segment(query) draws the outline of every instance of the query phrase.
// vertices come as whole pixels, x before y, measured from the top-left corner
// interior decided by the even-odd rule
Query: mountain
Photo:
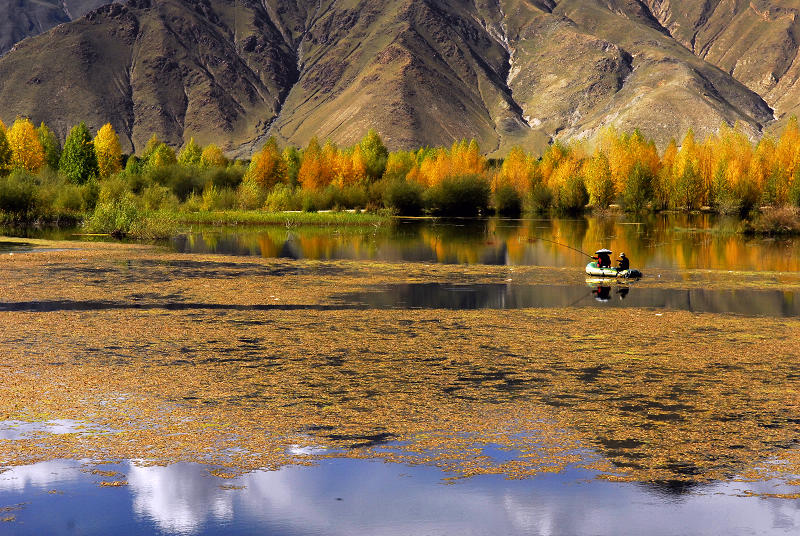
[[[0,59],[0,118],[9,123],[19,113],[50,124],[62,137],[78,119],[95,128],[110,120],[120,134],[126,150],[141,149],[153,131],[176,147],[193,135],[199,143],[221,142],[230,154],[248,156],[272,134],[284,143],[304,145],[315,135],[349,145],[374,126],[392,149],[445,144],[461,138],[476,138],[486,152],[502,152],[515,145],[539,150],[553,138],[587,137],[609,124],[628,130],[639,128],[662,146],[692,127],[701,138],[724,122],[739,122],[754,138],[800,108],[800,68],[795,37],[795,11],[790,0],[761,1],[571,0],[217,0],[132,0],[91,10],[86,16],[20,42]],[[25,9],[30,19],[46,1]]]
[[[83,16],[90,11],[102,5],[107,4],[109,0],[0,0],[0,55],[4,54],[16,43],[27,37],[34,36],[46,31],[59,24],[67,22]]]

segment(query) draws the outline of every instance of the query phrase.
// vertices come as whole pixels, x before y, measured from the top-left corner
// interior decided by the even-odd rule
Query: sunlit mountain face
[[[81,119],[94,129],[110,120],[128,151],[140,150],[153,133],[177,147],[190,138],[222,145],[229,154],[248,156],[272,134],[283,144],[305,145],[313,135],[350,145],[371,128],[377,128],[391,149],[445,144],[461,138],[475,138],[485,153],[505,154],[514,144],[538,151],[554,138],[590,137],[609,123],[628,131],[638,128],[663,148],[672,137],[680,139],[690,127],[700,140],[724,123],[737,124],[753,139],[781,127],[800,107],[798,46],[795,39],[798,7],[788,0],[772,0],[732,5],[718,2],[629,2],[621,0],[600,3],[584,0],[540,1],[499,0],[490,2],[370,0],[340,2],[301,0],[235,1],[137,0],[98,7],[101,1],[40,2],[3,0],[1,4],[0,118],[9,123],[18,113],[49,124],[62,136]]]

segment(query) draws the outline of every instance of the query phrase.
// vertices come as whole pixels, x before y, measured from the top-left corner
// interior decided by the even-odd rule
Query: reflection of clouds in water
[[[0,491],[14,491],[19,492],[30,486],[41,488],[51,487],[56,483],[80,479],[79,464],[73,460],[54,460],[25,466],[13,467],[7,471],[0,473]]]
[[[508,481],[491,477],[479,477],[450,486],[441,483],[441,472],[427,468],[413,468],[373,462],[335,461],[312,468],[291,467],[272,472],[255,472],[227,482],[208,476],[205,468],[186,464],[162,468],[136,468],[137,478],[129,478],[136,497],[134,511],[152,518],[163,530],[181,533],[195,532],[208,522],[235,519],[255,527],[267,525],[278,532],[340,534],[526,534],[543,535],[570,534],[674,534],[677,529],[693,534],[794,533],[800,525],[800,506],[796,502],[734,496],[743,489],[775,493],[768,483],[754,484],[726,483],[698,489],[702,493],[666,497],[636,485],[596,481],[576,483],[584,474],[547,475],[530,480]],[[243,485],[246,489],[233,491],[219,489],[220,484]],[[400,477],[403,472],[414,475],[410,478]]]
[[[11,440],[16,440],[36,432],[40,432],[54,434],[59,434],[72,433],[83,429],[81,423],[73,420],[62,419],[47,421],[38,421],[34,422],[11,420],[0,421],[0,439]]]
[[[231,525],[254,533],[343,535],[348,534],[514,534],[537,535],[586,534],[610,535],[735,534],[796,534],[800,525],[800,501],[737,496],[748,490],[757,493],[792,493],[791,486],[776,487],[773,482],[717,484],[697,487],[690,494],[665,494],[644,485],[598,481],[579,482],[590,474],[575,470],[510,482],[497,476],[481,476],[447,485],[442,482],[443,473],[428,467],[411,467],[374,461],[326,460],[316,467],[288,467],[278,471],[259,471],[229,480],[212,477],[205,466],[184,463],[163,467],[126,466],[129,493],[117,494],[93,484],[96,478],[84,472],[79,461],[60,460],[13,468],[0,475],[0,503],[32,501],[25,510],[42,514],[41,492],[56,485],[67,493],[54,500],[65,501],[60,508],[47,508],[47,515],[57,527],[59,514],[97,521],[96,503],[114,500],[124,514],[152,524],[167,535],[222,531]],[[82,487],[80,493],[71,494],[65,484]],[[221,489],[223,485],[247,486],[243,489]]]
[[[207,470],[201,466],[186,464],[175,464],[165,467],[139,467],[131,464],[128,473],[128,480],[133,496],[133,510],[136,515],[150,518],[163,530],[170,533],[187,534],[196,532],[210,517],[219,523],[233,518],[233,497],[229,491],[220,489],[221,481],[209,475]]]

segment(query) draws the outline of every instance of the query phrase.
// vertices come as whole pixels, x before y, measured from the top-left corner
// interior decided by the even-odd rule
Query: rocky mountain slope
[[[740,122],[753,137],[776,124],[772,115],[785,116],[800,109],[800,68],[795,37],[795,11],[790,0],[737,1],[599,0],[131,0],[98,8],[85,17],[23,41],[0,58],[0,118],[9,123],[19,113],[50,123],[63,136],[73,122],[83,119],[94,128],[109,119],[122,136],[126,150],[140,149],[153,131],[177,146],[193,135],[200,143],[222,142],[231,154],[248,155],[271,134],[285,143],[303,145],[314,135],[350,144],[374,126],[392,148],[447,144],[458,138],[476,138],[487,152],[503,151],[515,143],[536,150],[555,137],[589,136],[606,125],[640,129],[663,144],[692,126],[701,137],[724,122]]]
[[[67,22],[83,16],[91,10],[108,3],[108,0],[0,0],[0,55],[4,54],[16,43],[27,37],[34,36],[46,31],[59,24]]]

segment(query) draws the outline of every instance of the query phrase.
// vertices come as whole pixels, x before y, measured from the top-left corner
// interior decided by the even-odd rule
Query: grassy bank
[[[203,225],[276,225],[296,226],[300,225],[315,226],[376,226],[385,225],[391,221],[391,217],[388,213],[381,214],[341,211],[312,212],[292,211],[269,212],[254,210],[231,210],[223,211],[174,212],[169,216],[180,224]]]

